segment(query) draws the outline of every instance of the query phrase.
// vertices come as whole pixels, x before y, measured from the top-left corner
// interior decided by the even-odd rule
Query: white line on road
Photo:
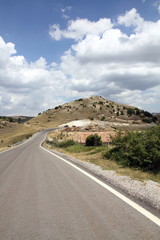
[[[42,150],[43,149],[54,156],[60,159],[66,163],[70,165],[88,177],[106,189],[119,198],[135,209],[146,217],[159,226],[160,226],[160,219],[148,211],[131,200],[125,196],[114,189],[90,174],[83,170],[77,166],[68,161],[52,152],[51,152],[43,147],[41,146]]]

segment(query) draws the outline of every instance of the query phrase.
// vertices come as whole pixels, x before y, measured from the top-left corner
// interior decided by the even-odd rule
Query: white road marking
[[[68,161],[52,152],[51,152],[40,145],[40,147],[49,153],[65,162],[66,163],[73,167],[91,179],[106,189],[119,198],[135,209],[146,217],[159,226],[160,226],[160,219],[148,211],[131,200],[125,196],[114,189],[90,174],[80,168]]]

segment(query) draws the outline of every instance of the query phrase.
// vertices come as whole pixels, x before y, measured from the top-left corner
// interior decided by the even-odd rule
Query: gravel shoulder
[[[126,193],[135,198],[143,202],[157,210],[160,210],[160,184],[156,182],[149,180],[143,182],[136,180],[134,180],[127,176],[121,176],[117,175],[115,171],[109,170],[104,170],[99,166],[96,165],[92,163],[80,161],[80,160],[63,153],[61,153],[55,150],[47,149],[62,157],[69,161],[70,161],[92,173],[103,180],[122,190]]]

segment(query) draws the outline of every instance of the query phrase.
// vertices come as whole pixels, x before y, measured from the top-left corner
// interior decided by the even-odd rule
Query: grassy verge
[[[18,143],[27,139],[30,137],[40,129],[32,127],[27,127],[23,124],[19,124],[17,123],[10,127],[6,128],[0,130],[0,151],[3,151],[17,144]]]
[[[155,174],[148,172],[144,172],[140,170],[126,167],[124,167],[120,165],[114,161],[106,159],[104,156],[108,148],[106,145],[95,147],[87,147],[83,145],[77,144],[70,146],[61,148],[57,147],[52,143],[50,144],[49,142],[44,145],[48,148],[50,148],[69,155],[78,159],[82,161],[93,163],[101,167],[102,169],[107,170],[111,170],[116,171],[117,175],[125,175],[137,180],[143,181],[150,180],[160,183],[160,174]]]

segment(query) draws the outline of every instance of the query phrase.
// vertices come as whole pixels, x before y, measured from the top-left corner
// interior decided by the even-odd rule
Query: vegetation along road
[[[130,201],[118,193],[108,189],[107,185],[95,178],[89,174],[47,151],[40,146],[46,135],[46,131],[42,131],[29,141],[19,146],[5,152],[0,153],[0,240],[60,240],[64,239],[83,240],[124,240],[131,239],[142,240],[159,239],[160,233],[160,220],[156,217]]]

